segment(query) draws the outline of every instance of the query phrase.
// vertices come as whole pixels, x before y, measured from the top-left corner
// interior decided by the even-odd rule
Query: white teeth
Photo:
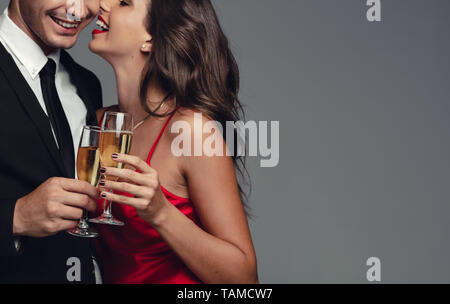
[[[99,20],[97,20],[96,25],[98,25],[101,29],[105,30],[109,30],[109,28],[103,21]]]
[[[70,29],[77,28],[78,26],[78,24],[73,24],[67,23],[57,19],[53,18],[54,21],[58,24],[65,28]]]

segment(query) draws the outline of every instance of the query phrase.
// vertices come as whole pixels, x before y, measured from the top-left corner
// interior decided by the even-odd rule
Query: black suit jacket
[[[17,199],[30,193],[50,177],[62,177],[73,178],[73,173],[66,173],[52,133],[49,120],[11,56],[0,42],[0,189],[0,282],[11,283],[68,283],[67,273],[73,264],[68,264],[68,258],[75,257],[81,261],[81,283],[94,283],[91,244],[89,240],[70,236],[64,231],[50,237],[42,238],[21,237],[22,248],[19,254],[16,250],[12,233],[13,214]],[[88,125],[97,125],[95,111],[102,106],[101,86],[95,75],[74,62],[67,52],[61,51],[61,62],[69,72],[72,83],[76,86],[78,94],[85,104],[88,111],[86,119]]]

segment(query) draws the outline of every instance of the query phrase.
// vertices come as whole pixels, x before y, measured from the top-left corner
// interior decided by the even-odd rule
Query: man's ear
[[[141,48],[141,52],[144,53],[148,54],[149,53],[152,51],[152,38],[151,38],[147,40],[142,44]]]

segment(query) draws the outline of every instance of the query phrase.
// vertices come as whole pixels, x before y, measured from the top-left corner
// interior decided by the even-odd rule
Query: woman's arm
[[[196,211],[205,230],[201,229],[186,217],[176,208],[170,204],[155,219],[154,227],[166,241],[177,253],[188,267],[205,283],[257,283],[256,258],[245,213],[239,195],[233,162],[229,157],[202,157],[190,157],[185,170],[189,188],[190,197],[194,203]]]

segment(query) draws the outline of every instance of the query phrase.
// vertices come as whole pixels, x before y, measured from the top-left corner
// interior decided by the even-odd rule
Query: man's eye
[[[129,5],[126,1],[120,0],[119,3],[120,1],[120,6],[129,6]]]

